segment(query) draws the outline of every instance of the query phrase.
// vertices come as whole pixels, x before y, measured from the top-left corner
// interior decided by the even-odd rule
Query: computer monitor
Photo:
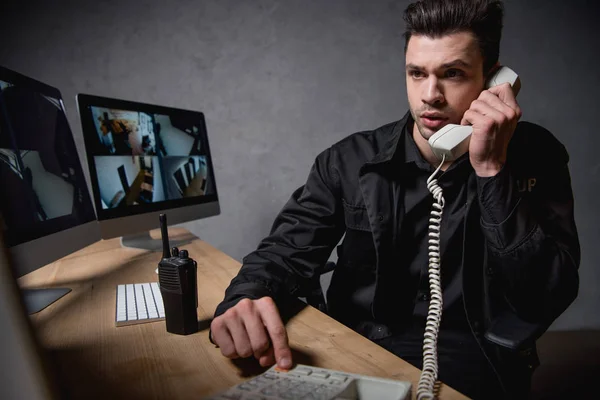
[[[78,94],[77,99],[91,180],[94,202],[102,236],[106,239],[120,236],[124,246],[155,250],[162,249],[161,241],[150,237],[149,231],[159,227],[159,213],[166,213],[170,224],[175,224],[220,214],[220,209],[204,115],[202,112],[83,94]]]
[[[0,331],[2,335],[0,342],[0,354],[2,354],[2,364],[0,368],[0,398],[7,399],[20,399],[45,400],[58,398],[55,383],[47,367],[44,351],[37,339],[27,315],[21,298],[19,289],[14,278],[14,269],[11,270],[2,241],[2,234],[0,230],[0,281],[2,285],[0,292]]]
[[[61,94],[57,89],[8,69],[0,66],[0,179],[3,189],[0,193],[0,222],[17,278],[99,240],[100,234],[93,207],[73,137],[66,116]],[[22,291],[28,312],[36,312],[69,292],[69,288],[55,288],[50,289]]]

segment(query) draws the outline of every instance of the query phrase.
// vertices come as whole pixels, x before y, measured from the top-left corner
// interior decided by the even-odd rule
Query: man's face
[[[460,124],[464,112],[469,109],[471,102],[476,99],[484,88],[485,78],[483,74],[483,58],[474,35],[469,32],[461,32],[433,39],[429,37],[413,35],[409,41],[406,53],[406,78],[408,99],[411,113],[419,131],[424,139],[428,139],[442,127],[448,124]]]

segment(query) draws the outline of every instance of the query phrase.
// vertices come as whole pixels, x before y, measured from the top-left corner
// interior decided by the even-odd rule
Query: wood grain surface
[[[64,398],[199,399],[226,389],[264,371],[253,359],[228,361],[208,339],[210,322],[216,307],[223,298],[225,289],[240,267],[240,263],[208,244],[196,238],[183,228],[169,230],[173,239],[190,238],[191,242],[183,246],[198,263],[199,332],[185,337],[168,333],[163,322],[157,322],[119,327],[115,326],[116,288],[117,284],[157,282],[155,271],[160,258],[160,253],[121,247],[118,239],[104,240],[18,279],[21,287],[71,287],[72,292],[44,310],[32,316],[33,325]],[[411,381],[415,390],[420,371],[411,365],[312,307],[304,306],[288,321],[287,328],[295,362],[355,373]],[[440,399],[462,399],[466,397],[443,384],[440,391]],[[151,231],[153,237],[159,237],[159,231]]]

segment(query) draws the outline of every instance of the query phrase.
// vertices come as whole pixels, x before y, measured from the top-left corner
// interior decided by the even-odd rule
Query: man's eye
[[[408,74],[414,78],[419,78],[424,76],[424,74],[420,71],[413,71],[415,70],[411,71]]]
[[[461,77],[465,75],[464,74],[462,71],[454,69],[452,69],[447,71],[446,72],[446,77],[451,78]]]

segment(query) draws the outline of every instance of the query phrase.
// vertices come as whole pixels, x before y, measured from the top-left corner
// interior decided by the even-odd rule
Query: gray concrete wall
[[[47,2],[3,1],[0,22],[0,64],[61,88],[78,145],[82,147],[81,131],[75,107],[75,95],[81,92],[205,111],[223,215],[187,224],[193,232],[238,260],[253,249],[262,237],[267,234],[275,216],[294,189],[304,182],[314,157],[327,146],[355,131],[374,128],[400,118],[407,108],[404,68],[402,11],[409,2],[384,0],[368,1],[314,0],[62,1]],[[576,200],[576,216],[582,242],[581,289],[579,298],[554,327],[568,329],[600,326],[599,300],[600,261],[598,200],[600,175],[597,99],[600,78],[596,70],[600,60],[596,19],[599,10],[593,1],[508,1],[501,61],[520,73],[524,87],[519,97],[525,119],[548,127],[567,147],[572,156],[571,169]]]

